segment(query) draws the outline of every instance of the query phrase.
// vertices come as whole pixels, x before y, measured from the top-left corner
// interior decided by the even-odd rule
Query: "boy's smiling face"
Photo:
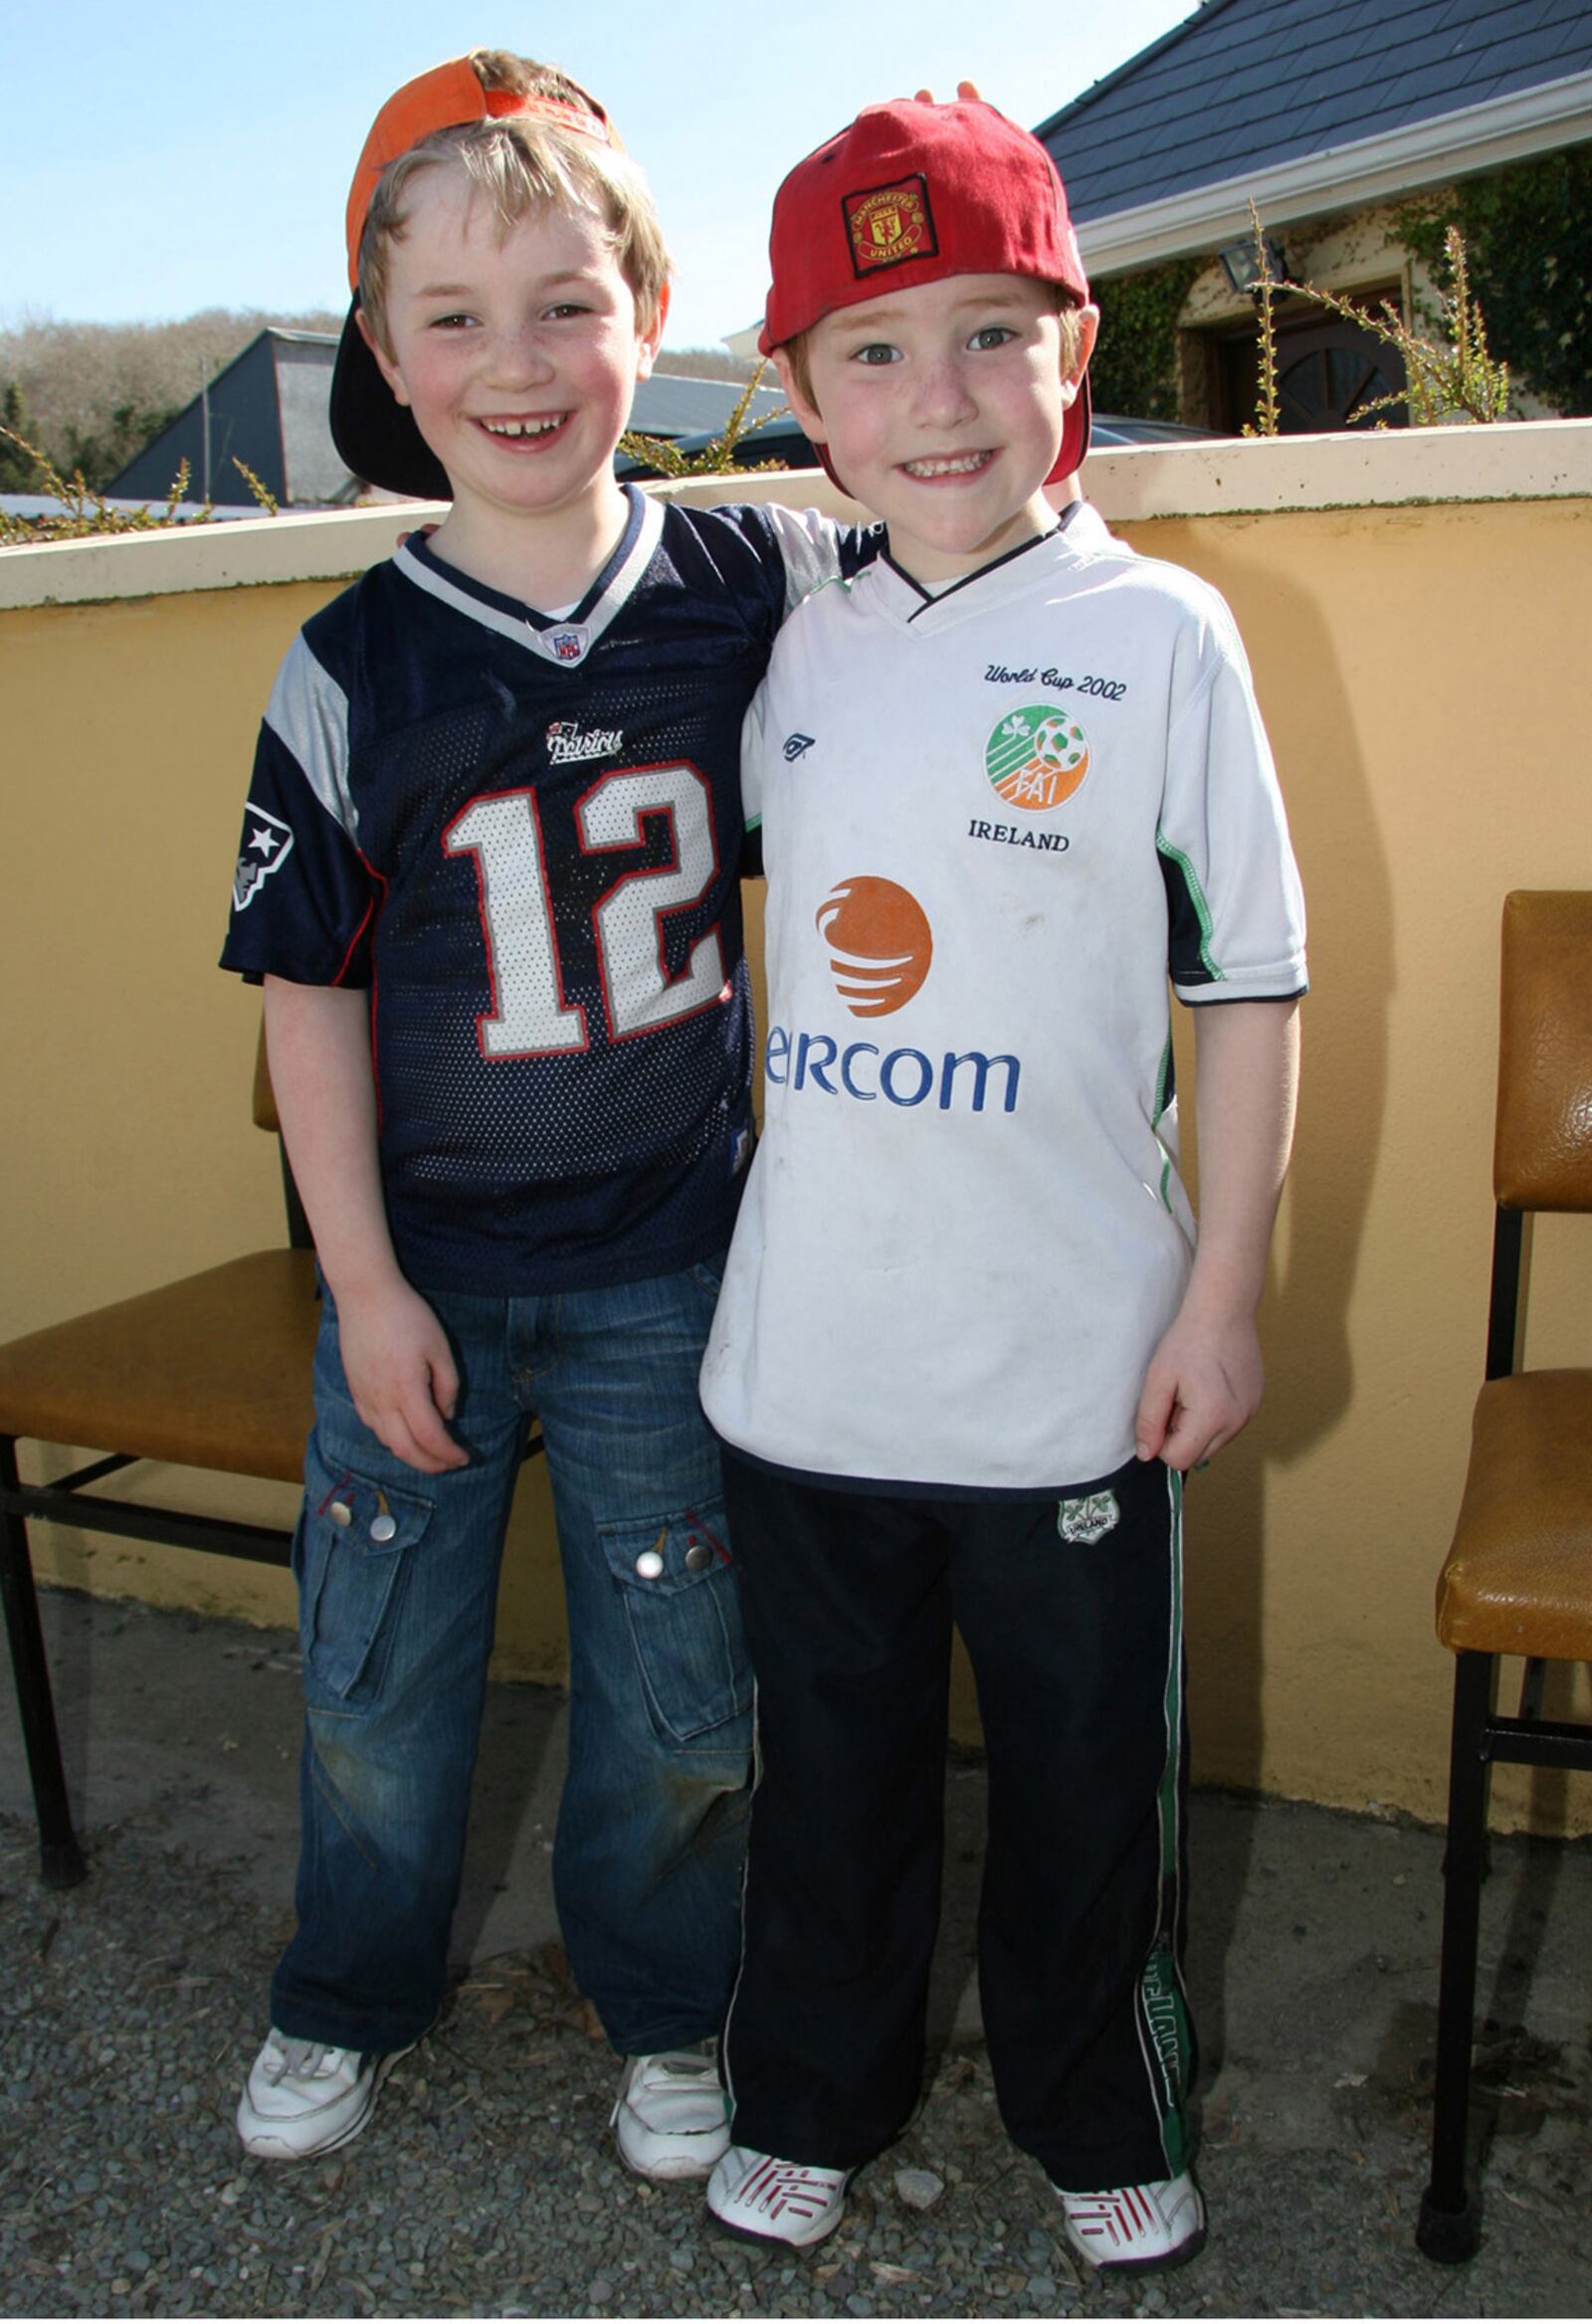
[[[845,487],[888,523],[892,557],[917,579],[931,583],[970,572],[1055,525],[1043,484],[1058,457],[1065,413],[1074,400],[1094,342],[1096,310],[1082,308],[1078,362],[1070,368],[1050,286],[1020,275],[955,275],[830,312],[806,336],[813,400],[804,396],[780,350],[775,355],[793,408],[807,433],[824,444]]]
[[[386,298],[389,351],[379,346],[362,315],[361,326],[393,394],[412,410],[419,431],[448,474],[454,495],[453,529],[498,533],[525,518],[603,514],[624,506],[611,464],[638,382],[649,375],[664,325],[662,310],[645,327],[598,219],[580,211],[549,208],[528,212],[505,231],[461,170],[439,165],[418,175],[407,203],[404,230],[392,243]]]

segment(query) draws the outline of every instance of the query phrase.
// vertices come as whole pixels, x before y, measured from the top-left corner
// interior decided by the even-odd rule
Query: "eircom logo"
[[[933,1100],[935,1110],[982,1113],[997,1103],[1005,1114],[1016,1110],[1021,1067],[1016,1056],[947,1051],[938,1059],[906,1045],[890,1050],[865,1039],[844,1045],[828,1033],[793,1032],[774,1025],[765,1046],[765,1070],[770,1084],[795,1091],[810,1089],[863,1102],[880,1100],[907,1110]],[[896,1014],[917,994],[930,970],[933,948],[930,924],[917,899],[895,882],[876,876],[857,876],[838,883],[814,916],[817,929],[827,940],[836,992],[853,1016],[872,1018]]]
[[[866,875],[842,880],[816,912],[816,926],[829,942],[831,968],[840,998],[855,1016],[894,1014],[916,994],[927,976],[932,957],[932,933],[924,910],[908,891],[884,877]]]

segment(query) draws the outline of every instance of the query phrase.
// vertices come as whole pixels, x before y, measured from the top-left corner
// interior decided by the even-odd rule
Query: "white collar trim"
[[[528,607],[516,612],[509,600],[442,571],[437,563],[418,557],[406,542],[395,552],[393,562],[406,579],[458,613],[560,668],[576,669],[624,610],[659,545],[665,518],[662,503],[632,492],[632,505],[641,500],[640,520],[628,527],[629,547],[622,541],[610,565],[567,620],[554,620]]]

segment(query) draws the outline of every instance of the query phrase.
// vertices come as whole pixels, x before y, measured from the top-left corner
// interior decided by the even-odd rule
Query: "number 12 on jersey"
[[[671,980],[665,967],[664,916],[698,903],[718,870],[709,786],[692,765],[677,764],[607,773],[577,803],[574,822],[583,854],[632,849],[645,844],[644,817],[667,814],[673,839],[673,862],[622,872],[593,907],[594,938],[611,1042],[658,1030],[718,1002],[725,989],[722,947],[715,927],[695,942],[685,971]],[[486,1060],[518,1059],[584,1050],[589,1045],[585,1009],[566,1000],[540,821],[534,793],[525,788],[477,798],[447,827],[442,844],[451,857],[475,857],[493,1009],[477,1019],[481,1051]]]

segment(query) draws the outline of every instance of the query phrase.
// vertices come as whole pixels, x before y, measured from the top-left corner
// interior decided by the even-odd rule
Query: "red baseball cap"
[[[360,250],[370,205],[384,169],[394,160],[437,131],[486,119],[531,114],[559,127],[615,142],[605,109],[582,89],[580,104],[554,97],[485,88],[467,55],[435,68],[405,84],[381,107],[366,138],[351,182],[345,221],[348,280],[355,298],[343,327],[330,392],[330,427],[338,453],[354,476],[387,489],[435,499],[452,496],[447,475],[421,436],[408,409],[394,398],[356,322]]]
[[[941,104],[896,100],[871,106],[794,168],[776,193],[770,236],[771,284],[758,345],[766,355],[833,311],[883,295],[890,287],[913,288],[960,274],[1012,274],[1057,284],[1087,304],[1090,292],[1059,174],[1045,146],[986,102],[965,99]],[[1090,405],[1087,377],[1066,416],[1060,456],[1047,482],[1060,482],[1080,467],[1089,445]]]

